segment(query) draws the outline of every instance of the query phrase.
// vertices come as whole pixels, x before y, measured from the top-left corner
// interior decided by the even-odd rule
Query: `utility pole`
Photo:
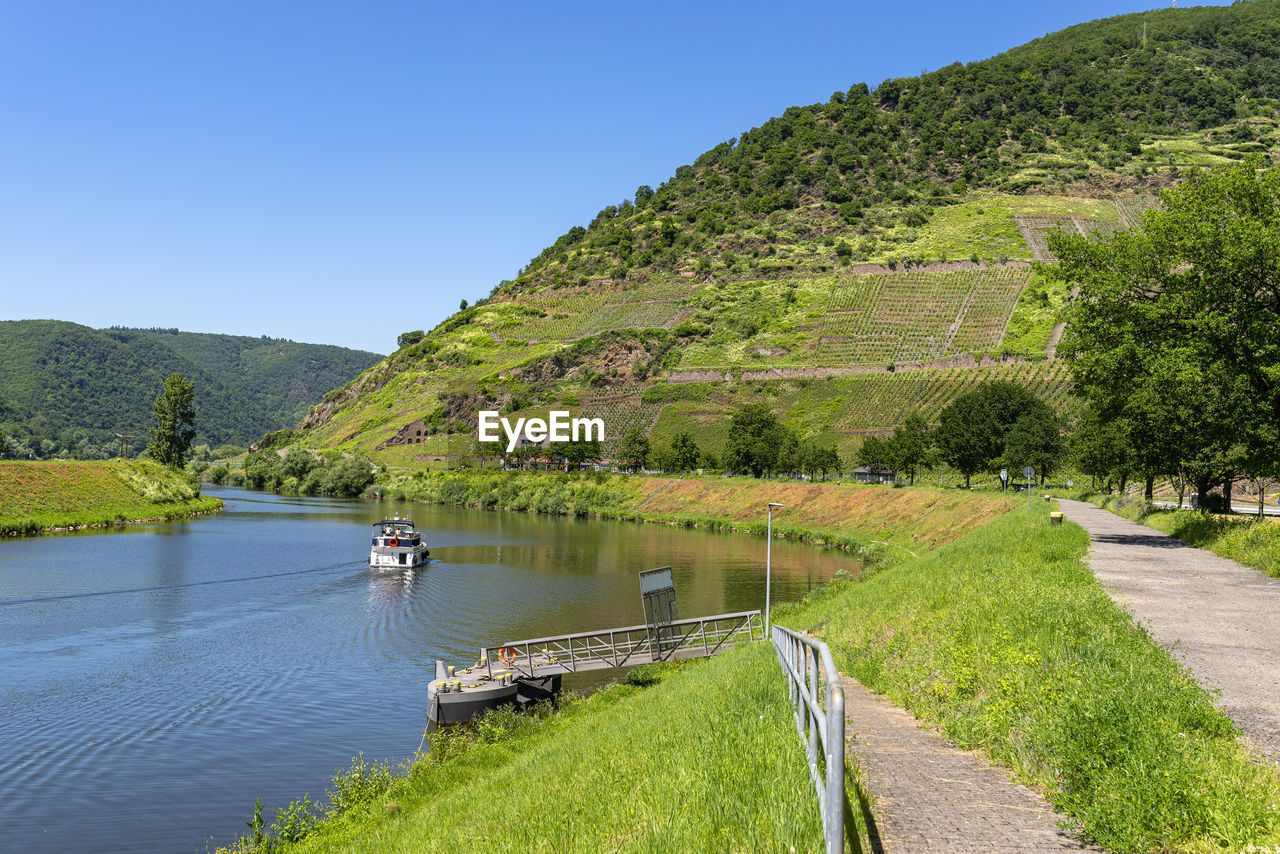
[[[780,503],[770,502],[768,506],[768,519],[766,565],[766,590],[765,613],[765,632],[767,637],[771,633],[770,610],[771,576],[771,546],[772,516],[773,508],[786,506]]]

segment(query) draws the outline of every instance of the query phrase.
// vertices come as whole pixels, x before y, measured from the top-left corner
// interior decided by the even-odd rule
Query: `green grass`
[[[1033,276],[1017,302],[1009,321],[1001,348],[1004,352],[1034,355],[1044,354],[1053,330],[1062,320],[1062,310],[1069,297],[1069,290],[1064,284],[1048,280],[1038,274]]]
[[[989,205],[1019,216],[1077,217],[1108,222],[1120,221],[1120,214],[1110,200],[1069,196],[1047,195],[999,195],[991,198]]]
[[[135,521],[165,519],[217,510],[223,505],[220,499],[200,495],[197,486],[181,474],[149,461],[114,460],[98,462],[0,462],[0,536],[37,533],[60,528],[111,526]]]
[[[1091,839],[1116,852],[1235,849],[1280,843],[1280,781],[1273,767],[1252,762],[1236,740],[1234,727],[1181,667],[1108,598],[1082,563],[1089,539],[1077,525],[1050,528],[1043,505],[1030,512],[1017,510],[933,553],[812,596],[804,606],[777,608],[774,619],[790,627],[816,630],[831,645],[838,667],[939,729],[961,747],[979,749],[1040,790]]]
[[[984,195],[960,204],[935,210],[929,223],[918,230],[916,241],[909,246],[911,254],[929,261],[955,261],[968,260],[974,256],[983,260],[1014,259],[1031,259],[1031,254],[1011,214],[1006,210],[990,202]]]
[[[1214,515],[1194,511],[1154,508],[1144,502],[1122,503],[1108,496],[1094,496],[1087,498],[1102,507],[1131,520],[1167,533],[1191,545],[1209,550],[1221,556],[1280,578],[1280,520],[1266,517],[1260,520],[1255,517]]]
[[[790,712],[785,684],[771,646],[759,643],[681,667],[639,669],[626,683],[566,704],[560,713],[524,716],[498,711],[465,727],[433,734],[428,752],[394,778],[361,762],[334,780],[338,803],[348,806],[287,850],[292,852],[419,851],[498,852],[676,852],[821,850],[822,836],[815,796]],[[858,813],[848,816],[856,833]]]

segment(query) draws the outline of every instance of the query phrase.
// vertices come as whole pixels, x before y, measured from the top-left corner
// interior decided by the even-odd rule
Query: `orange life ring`
[[[499,650],[499,661],[504,664],[509,665],[513,665],[516,659],[516,651],[514,648],[506,647]]]
[[[388,542],[389,547],[396,547],[400,544],[397,538],[391,538]]]

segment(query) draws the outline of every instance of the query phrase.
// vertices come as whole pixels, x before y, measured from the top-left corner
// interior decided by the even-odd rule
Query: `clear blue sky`
[[[400,331],[431,327],[456,310],[459,300],[483,297],[566,230],[646,184],[656,185],[705,150],[796,105],[825,101],[832,91],[987,57],[1073,23],[1152,7],[1150,3],[1090,0],[1070,4],[901,2],[493,3],[170,0],[3,0],[0,4],[0,319],[55,318],[101,327],[115,324],[271,336],[390,352]]]

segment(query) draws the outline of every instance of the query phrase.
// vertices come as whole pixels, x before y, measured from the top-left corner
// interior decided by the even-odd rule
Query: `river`
[[[426,689],[437,657],[458,665],[475,660],[479,647],[507,640],[643,623],[637,571],[672,565],[681,615],[696,616],[762,607],[764,544],[759,538],[665,527],[420,505],[287,497],[227,488],[211,488],[227,505],[220,515],[122,529],[0,541],[0,847],[27,852],[203,852],[234,841],[261,797],[267,815],[305,793],[320,801],[333,772],[357,754],[398,763],[418,749],[425,720]],[[425,533],[433,560],[414,571],[373,572],[367,568],[370,524],[396,512],[411,516]],[[773,551],[773,600],[796,599],[855,562],[841,554],[775,541]],[[609,675],[583,675],[565,687],[593,687]]]

